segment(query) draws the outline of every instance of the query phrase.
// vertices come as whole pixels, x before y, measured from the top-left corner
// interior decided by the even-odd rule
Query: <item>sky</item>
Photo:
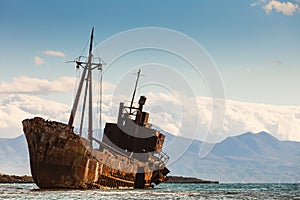
[[[104,78],[107,87],[111,86],[116,87],[125,80],[131,79],[128,75],[136,71],[139,65],[144,65],[146,80],[151,81],[151,77],[157,77],[156,81],[166,79],[165,86],[176,85],[177,79],[187,83],[192,88],[190,92],[197,96],[209,96],[213,94],[214,82],[223,86],[219,89],[224,90],[224,95],[216,96],[236,101],[281,106],[296,106],[300,106],[300,56],[300,0],[235,0],[219,1],[215,0],[189,1],[168,0],[164,1],[114,1],[39,1],[1,0],[0,25],[0,97],[2,101],[2,113],[9,115],[9,108],[16,99],[9,96],[15,94],[36,97],[70,106],[74,95],[74,78],[76,74],[74,66],[65,62],[72,60],[81,55],[89,38],[91,28],[95,26],[95,45],[99,46],[100,56],[109,66]],[[163,33],[167,33],[175,37],[184,37],[188,41],[196,43],[203,50],[199,53],[207,60],[203,63],[213,67],[217,79],[207,80],[205,72],[201,73],[202,78],[197,77],[193,71],[190,63],[167,51],[160,50],[146,49],[126,54],[113,61],[107,58],[115,53],[113,49],[107,50],[103,48],[113,39],[118,42],[118,35],[127,37],[119,43],[114,43],[116,49],[125,44],[129,46],[140,40],[157,39],[153,31],[155,27]],[[167,45],[184,49],[185,45],[178,40]],[[188,45],[184,54],[197,56],[197,52],[192,50]],[[167,36],[160,41],[156,40],[158,46],[164,46],[169,41]],[[157,71],[156,76],[147,71],[151,63]],[[125,35],[132,32],[137,33],[145,29],[149,32],[142,35]],[[8,123],[2,122],[2,132],[10,130]],[[146,92],[163,92],[163,90],[155,89]],[[285,139],[300,139],[295,137],[281,137]],[[296,124],[300,114],[295,113]],[[18,114],[23,116],[25,111],[30,110],[23,110]],[[170,71],[175,74],[170,76]]]

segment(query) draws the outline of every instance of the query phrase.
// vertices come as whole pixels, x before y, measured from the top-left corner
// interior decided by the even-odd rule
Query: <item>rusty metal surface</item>
[[[29,150],[31,170],[32,176],[36,184],[41,188],[56,188],[79,189],[86,189],[107,187],[112,188],[120,188],[124,187],[131,188],[143,188],[152,187],[151,183],[158,184],[166,180],[166,174],[170,172],[164,166],[154,171],[149,168],[149,163],[136,160],[133,162],[125,156],[117,154],[104,147],[102,151],[89,149],[88,141],[75,134],[70,126],[58,122],[48,121],[37,117],[32,119],[27,119],[23,121],[23,130],[26,136]],[[139,174],[138,168],[143,168],[146,173]]]

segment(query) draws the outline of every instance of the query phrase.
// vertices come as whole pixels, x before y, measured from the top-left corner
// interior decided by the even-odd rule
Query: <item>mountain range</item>
[[[210,152],[204,157],[200,158],[199,153],[201,146],[207,145],[200,141],[193,141],[193,142],[185,153],[177,160],[169,166],[172,172],[181,175],[189,175],[211,180],[218,180],[221,182],[258,182],[262,183],[269,182],[300,182],[300,142],[282,141],[265,132],[261,132],[256,134],[248,132],[241,135],[226,138],[226,139],[214,145]]]
[[[237,136],[227,138],[219,143],[213,144],[206,143],[201,141],[173,135],[166,133],[165,149],[164,150],[171,158],[168,164],[171,174],[169,175],[191,176],[203,179],[219,181],[222,183],[233,182],[253,182],[258,183],[275,182],[279,183],[286,182],[291,183],[300,182],[300,142],[285,141],[281,141],[266,132],[254,133],[248,132]],[[0,139],[0,173],[21,175],[26,174],[30,174],[30,169],[28,151],[25,136],[22,135],[13,139]],[[183,146],[186,146],[185,150],[176,155],[176,150]],[[202,148],[208,148],[207,153],[201,155]]]

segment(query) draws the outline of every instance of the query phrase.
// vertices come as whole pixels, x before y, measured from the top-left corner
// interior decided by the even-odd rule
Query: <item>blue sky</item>
[[[129,29],[145,27],[159,27],[173,29],[189,36],[203,46],[216,64],[223,79],[227,99],[243,101],[282,105],[300,105],[300,56],[300,14],[297,0],[290,0],[291,4],[297,8],[286,7],[288,1],[236,0],[219,1],[215,0],[189,1],[53,1],[35,1],[8,0],[1,1],[0,24],[0,82],[10,83],[16,77],[24,76],[54,80],[62,76],[74,76],[74,66],[65,64],[67,60],[72,60],[81,54],[83,48],[87,41],[92,26],[96,27],[96,42],[100,42],[115,34]],[[65,57],[46,55],[45,51],[63,52]],[[42,58],[45,63],[37,66],[33,60],[37,57]],[[267,10],[267,5],[271,6],[272,10]],[[55,98],[51,93],[49,98]]]
[[[214,141],[248,131],[256,132],[266,131],[281,139],[299,141],[300,99],[300,0],[197,0],[181,1],[177,0],[151,1],[142,0],[122,1],[105,1],[95,0],[83,1],[67,0],[63,1],[1,0],[0,22],[0,137],[14,137],[22,132],[20,121],[29,117],[38,116],[64,122],[68,120],[71,105],[75,95],[74,88],[75,66],[67,63],[81,55],[89,39],[91,28],[95,26],[95,41],[100,47],[100,55],[108,64],[113,56],[128,46],[142,42],[182,49],[185,57],[193,57],[202,61],[200,66],[202,77],[194,71],[190,63],[180,57],[162,49],[144,49],[130,52],[119,57],[113,64],[106,66],[107,72],[104,76],[105,85],[103,107],[103,120],[113,122],[116,118],[109,109],[117,109],[119,100],[129,99],[135,78],[132,74],[142,67],[144,76],[140,82],[141,88],[137,93],[153,95],[148,98],[149,108],[154,124],[174,134],[178,133],[190,137],[196,137],[204,140],[211,136]],[[215,69],[214,62],[222,79],[226,97],[226,108],[216,106],[211,110],[212,97],[224,97],[211,94],[215,88],[220,89],[220,78],[212,78],[204,72]],[[202,53],[188,45],[188,41],[194,41],[203,47]],[[125,91],[128,97],[118,99],[118,91]],[[163,37],[156,37],[157,30],[162,30]],[[122,40],[117,39],[129,33],[134,33]],[[177,37],[184,40],[173,41]],[[194,98],[188,99],[192,94]]]

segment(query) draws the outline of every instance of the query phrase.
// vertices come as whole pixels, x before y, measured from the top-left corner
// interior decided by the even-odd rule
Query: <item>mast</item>
[[[89,89],[89,107],[88,114],[89,112],[88,121],[88,140],[90,143],[90,147],[92,147],[92,141],[93,135],[92,130],[93,120],[92,103],[92,67],[91,63],[93,55],[92,54],[92,49],[94,33],[94,26],[92,29],[90,44],[89,53],[88,64],[89,77],[88,75]]]
[[[74,120],[78,105],[83,86],[84,81],[86,81],[84,96],[83,103],[82,117],[80,127],[80,135],[82,134],[82,130],[84,114],[85,110],[86,98],[88,98],[88,139],[90,147],[92,148],[93,132],[93,104],[92,83],[92,70],[97,69],[102,70],[102,66],[101,59],[98,64],[93,62],[93,56],[92,51],[94,35],[94,28],[93,26],[90,38],[89,53],[87,60],[87,61],[83,62],[79,60],[83,57],[79,57],[77,61],[75,61],[77,65],[78,69],[80,67],[79,66],[83,68],[83,72],[80,81],[76,94],[72,109],[69,120],[68,124],[69,126],[73,126]]]

